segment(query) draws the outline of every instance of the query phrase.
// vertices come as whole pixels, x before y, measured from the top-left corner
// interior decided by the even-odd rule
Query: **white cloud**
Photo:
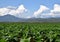
[[[5,8],[12,9],[16,9],[17,7],[12,6],[8,6]]]
[[[45,18],[56,17],[60,17],[60,5],[56,4],[52,7],[54,8],[51,10],[47,7],[43,5],[40,5],[40,8],[36,11],[35,11],[33,15],[30,15],[30,11],[28,15],[26,13],[28,10],[23,6],[25,5],[21,5],[18,7],[9,6],[5,8],[0,8],[0,16],[3,16],[8,14],[13,15],[18,17],[31,18],[32,17]],[[24,16],[25,16],[26,17],[24,17]]]
[[[3,16],[8,14],[10,9],[6,8],[0,8],[0,16]]]
[[[22,5],[20,5],[17,9],[13,10],[12,10],[8,13],[14,15],[23,13],[27,11],[27,9],[24,9],[26,8]]]
[[[50,11],[53,12],[60,12],[60,5],[56,4],[54,5],[54,9]]]
[[[60,5],[56,4],[52,7],[54,8],[51,10],[47,7],[43,5],[41,5],[39,9],[36,11],[35,11],[33,16],[37,17],[38,18],[47,18],[56,17],[60,17]]]
[[[32,16],[28,16],[25,18],[32,18]]]
[[[23,12],[27,12],[27,9],[23,6],[25,5],[21,5],[17,8],[12,6],[9,6],[5,8],[0,8],[0,16],[3,16],[8,14],[12,15],[16,16],[14,15],[25,13]]]
[[[55,4],[53,9],[50,11],[53,15],[51,16],[56,17],[60,17],[60,5],[56,4]]]
[[[34,16],[36,16],[40,14],[44,11],[48,10],[50,8],[45,7],[47,6],[41,5],[40,4],[40,8],[36,11],[34,12]]]

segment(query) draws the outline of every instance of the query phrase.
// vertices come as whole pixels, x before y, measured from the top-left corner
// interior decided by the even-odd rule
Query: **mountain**
[[[28,21],[31,22],[29,21],[34,22],[60,22],[60,18],[33,18],[26,20]]]
[[[9,15],[1,16],[0,17],[0,22],[60,22],[60,18],[30,18],[28,19],[20,18],[7,14]]]
[[[1,16],[0,17],[0,22],[19,22],[19,21],[23,22],[25,20],[20,18],[7,14],[9,15]]]

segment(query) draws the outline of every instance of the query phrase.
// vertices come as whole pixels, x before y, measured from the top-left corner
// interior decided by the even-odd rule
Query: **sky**
[[[8,14],[21,18],[33,18],[31,17],[40,18],[47,18],[56,17],[60,17],[60,0],[0,0],[0,16],[3,16]]]

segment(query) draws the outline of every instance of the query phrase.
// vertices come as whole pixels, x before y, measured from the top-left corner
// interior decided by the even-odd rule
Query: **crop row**
[[[0,23],[0,42],[60,42],[60,23]]]

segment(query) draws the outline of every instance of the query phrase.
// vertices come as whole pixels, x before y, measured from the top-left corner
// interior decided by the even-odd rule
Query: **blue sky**
[[[38,9],[40,5],[44,5],[50,8],[53,8],[53,5],[56,4],[60,4],[60,0],[0,0],[0,7],[12,6],[16,6],[16,7],[20,5],[21,4],[22,4],[27,8],[31,10],[33,9],[34,10]]]
[[[60,5],[60,0],[0,0],[0,8],[9,7],[7,6],[19,7],[21,5],[22,5],[31,12],[25,13],[26,14],[30,15],[34,14],[34,12],[38,10],[40,7],[40,5],[43,5],[47,7],[51,10],[54,9],[54,5],[56,4]],[[25,15],[24,14],[24,16],[25,16]]]

